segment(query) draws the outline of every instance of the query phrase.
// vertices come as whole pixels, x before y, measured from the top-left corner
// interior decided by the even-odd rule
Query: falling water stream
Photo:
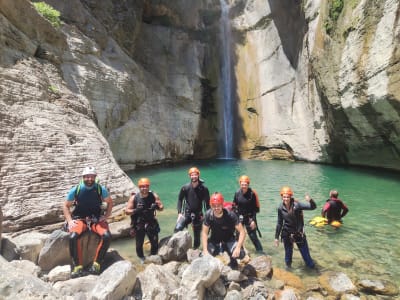
[[[220,158],[226,159],[230,159],[234,157],[233,144],[233,140],[234,124],[233,120],[234,116],[233,107],[232,87],[231,45],[231,41],[232,37],[229,16],[230,5],[226,3],[226,0],[220,0],[221,10],[220,28],[221,56],[221,77],[222,115],[223,115],[222,122],[221,141],[222,150],[221,148]]]

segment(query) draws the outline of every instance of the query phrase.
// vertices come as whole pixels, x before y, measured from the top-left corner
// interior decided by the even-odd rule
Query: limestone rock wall
[[[236,63],[237,93],[240,105],[240,115],[243,134],[240,150],[243,156],[253,158],[287,158],[339,164],[364,165],[400,169],[399,104],[398,74],[399,58],[398,44],[399,34],[399,1],[392,0],[378,1],[343,1],[344,5],[335,21],[330,15],[330,2],[317,0],[300,1],[276,0],[235,1],[232,23],[237,33]]]
[[[80,181],[82,168],[87,164],[95,166],[98,170],[100,180],[109,188],[115,204],[126,202],[134,186],[128,177],[118,166],[107,142],[97,127],[95,116],[89,101],[84,95],[73,92],[63,79],[60,66],[62,58],[68,50],[67,36],[60,31],[57,31],[34,10],[28,0],[0,1],[0,33],[1,39],[0,92],[0,203],[3,213],[3,232],[15,231],[36,226],[55,223],[62,220],[62,204],[69,189]]]

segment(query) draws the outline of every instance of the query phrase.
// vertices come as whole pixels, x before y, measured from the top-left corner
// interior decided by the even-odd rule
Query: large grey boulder
[[[23,299],[27,300],[48,299],[62,299],[57,292],[53,289],[51,285],[45,282],[23,270],[15,267],[0,256],[0,270],[1,268],[0,277],[0,298],[6,300]]]
[[[175,261],[181,261],[186,259],[187,253],[190,248],[191,248],[192,244],[192,238],[190,234],[187,230],[185,230],[175,233],[170,237],[169,237],[164,240],[160,241],[161,246],[158,252],[158,254],[164,262]]]

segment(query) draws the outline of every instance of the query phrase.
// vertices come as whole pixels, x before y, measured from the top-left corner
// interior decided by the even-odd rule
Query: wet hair
[[[337,198],[339,195],[338,191],[336,190],[331,190],[330,193],[330,197]]]

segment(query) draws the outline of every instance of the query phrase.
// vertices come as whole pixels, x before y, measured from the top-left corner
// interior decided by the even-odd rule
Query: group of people
[[[188,170],[190,182],[181,187],[179,194],[177,206],[178,216],[174,232],[180,231],[192,225],[194,241],[193,248],[198,249],[202,243],[202,255],[215,255],[226,251],[230,258],[230,267],[237,268],[237,259],[241,259],[246,255],[243,246],[247,232],[257,252],[263,253],[263,248],[257,233],[262,237],[258,227],[256,214],[260,212],[260,202],[256,191],[250,187],[250,179],[246,174],[239,178],[239,189],[235,192],[232,202],[225,202],[224,197],[220,192],[214,192],[211,197],[208,189],[200,178],[199,168],[193,167]],[[64,203],[63,210],[66,219],[67,229],[70,233],[70,253],[72,260],[72,266],[71,277],[78,277],[84,274],[81,249],[79,239],[85,231],[90,230],[98,235],[100,239],[93,262],[87,271],[92,274],[99,274],[101,270],[101,263],[110,244],[111,235],[106,219],[111,216],[112,206],[112,200],[106,188],[96,181],[96,170],[92,167],[87,167],[83,170],[81,182],[70,190]],[[280,239],[284,244],[286,265],[289,269],[292,263],[293,247],[296,244],[308,268],[314,268],[315,264],[310,254],[304,228],[303,210],[312,210],[316,209],[316,204],[307,194],[304,202],[295,201],[293,190],[285,185],[280,192],[282,202],[278,208],[278,215],[275,233],[275,246],[279,245]],[[145,236],[149,239],[151,247],[150,254],[155,255],[158,251],[158,240],[160,229],[156,216],[156,211],[162,211],[164,207],[158,195],[150,189],[150,181],[147,177],[138,180],[139,193],[132,193],[127,203],[125,210],[126,214],[131,216],[131,235],[136,238],[136,254],[142,262],[145,258],[143,248]],[[333,190],[323,208],[321,213],[329,222],[338,221],[347,214],[348,208],[338,197],[338,192]]]

